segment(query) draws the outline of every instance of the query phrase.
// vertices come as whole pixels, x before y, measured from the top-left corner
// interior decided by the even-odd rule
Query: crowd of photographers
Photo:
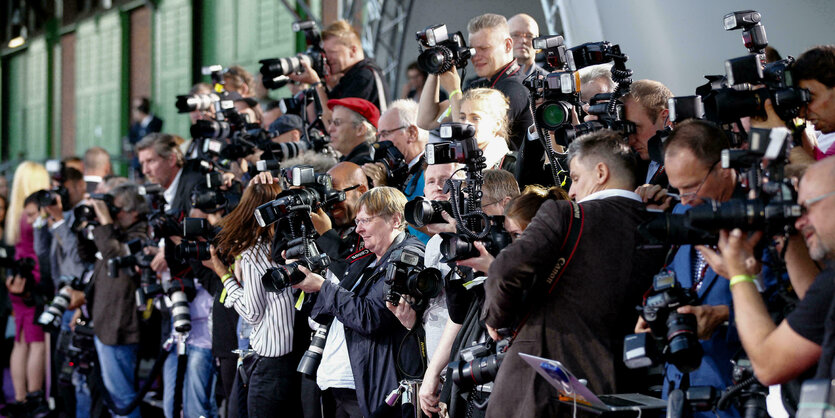
[[[667,408],[669,415],[765,416],[776,408],[807,417],[829,407],[835,350],[835,249],[835,146],[835,46],[817,46],[795,58],[769,58],[760,13],[744,10],[725,15],[725,30],[741,29],[749,55],[727,60],[725,76],[714,76],[692,96],[676,96],[658,80],[632,80],[625,51],[606,41],[567,47],[560,36],[541,36],[531,16],[483,14],[470,20],[467,38],[441,24],[416,33],[422,52],[414,69],[425,74],[425,82],[391,103],[380,67],[364,55],[358,33],[342,20],[319,32],[312,22],[293,23],[310,47],[299,56],[261,60],[260,81],[267,90],[289,86],[294,95],[276,102],[260,98],[254,77],[239,66],[203,68],[212,85],[201,83],[177,99],[177,108],[192,117],[191,140],[153,130],[148,100],[137,102],[137,125],[126,145],[136,164],[135,181],[112,176],[108,154],[98,147],[57,164],[21,163],[15,172],[5,215],[5,246],[0,257],[16,326],[10,365],[16,399],[2,413],[11,416],[46,416],[49,396],[63,416],[152,416],[148,403],[158,403],[166,417],[334,417],[451,416],[532,417],[576,414],[578,407],[597,412]],[[646,394],[613,404],[586,397],[587,392]],[[781,385],[782,407],[766,402],[770,386]]]

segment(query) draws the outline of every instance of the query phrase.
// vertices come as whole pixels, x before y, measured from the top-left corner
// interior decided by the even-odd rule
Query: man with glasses
[[[765,385],[785,383],[797,377],[812,377],[803,373],[813,368],[820,358],[818,377],[827,378],[832,374],[832,361],[835,348],[832,302],[835,291],[835,271],[832,264],[835,258],[835,218],[831,215],[835,209],[835,185],[832,181],[835,170],[835,159],[829,158],[810,166],[799,185],[798,200],[803,209],[803,214],[795,223],[798,232],[788,240],[785,259],[790,279],[800,300],[795,309],[778,326],[772,321],[756,285],[759,267],[752,248],[760,234],[746,238],[740,230],[722,231],[719,243],[719,252],[705,250],[710,263],[726,270],[734,303],[735,319],[743,345],[758,379]],[[827,267],[821,272],[809,257]],[[809,277],[815,278],[808,286]]]
[[[697,318],[698,334],[705,352],[700,367],[687,375],[670,364],[665,366],[665,380],[662,392],[664,399],[673,388],[686,388],[690,386],[713,386],[720,391],[731,385],[732,359],[741,345],[731,317],[732,300],[730,291],[718,272],[709,266],[702,253],[690,245],[681,245],[669,267],[682,287],[694,289],[698,296],[698,305],[679,307],[678,313],[693,313]],[[682,213],[708,200],[723,202],[729,200],[737,192],[741,193],[735,170],[722,168],[719,163],[722,149],[729,148],[727,139],[722,131],[712,123],[699,120],[688,120],[678,125],[665,143],[665,160],[670,186],[679,189],[682,203],[673,209],[673,213]],[[635,332],[646,332],[650,330],[640,317]],[[737,411],[733,408],[718,412],[725,417],[738,416]],[[712,412],[703,416],[714,416]]]
[[[532,44],[533,39],[539,36],[539,28],[537,22],[529,15],[521,13],[512,17],[508,20],[508,24],[513,45],[513,55],[517,62],[522,67],[521,71],[527,76],[536,73],[540,75],[547,75],[548,72],[536,64],[535,60],[536,56],[536,50]]]
[[[341,154],[340,162],[351,162],[362,165],[373,161],[373,149],[371,145],[376,139],[377,125],[380,113],[377,107],[366,99],[353,98],[332,99],[327,102],[327,107],[333,112],[327,128],[333,148]]]

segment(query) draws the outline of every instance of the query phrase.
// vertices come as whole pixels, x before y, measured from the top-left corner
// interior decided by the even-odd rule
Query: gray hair
[[[135,149],[137,153],[146,149],[153,149],[160,158],[168,160],[172,154],[176,155],[177,163],[177,167],[182,167],[184,163],[184,156],[179,146],[184,140],[178,136],[161,133],[151,133],[143,138],[140,142],[136,144]]]
[[[578,70],[580,77],[581,84],[585,85],[595,80],[600,79],[606,80],[611,90],[615,88],[615,84],[612,79],[611,70],[612,64],[600,64],[586,67]]]
[[[569,165],[573,159],[584,159],[586,164],[595,165],[600,162],[606,164],[613,178],[619,178],[628,182],[633,188],[637,186],[637,161],[628,144],[619,134],[611,130],[605,129],[588,134],[574,140],[568,147],[567,161]]]
[[[362,125],[366,127],[366,132],[364,140],[365,142],[370,144],[376,142],[376,136],[377,130],[367,119],[357,112],[349,108],[345,107],[349,112],[352,116],[352,122],[354,126],[358,126]]]
[[[488,13],[472,18],[467,25],[467,30],[470,35],[483,29],[491,29],[496,28],[503,31],[509,38],[509,26],[505,17],[501,15],[491,13]]]
[[[418,128],[418,139],[424,142],[428,141],[428,131],[421,129],[417,124],[417,119],[419,108],[418,103],[410,99],[399,99],[390,103],[386,112],[384,113],[395,113],[397,116],[398,126],[414,126]]]
[[[126,212],[136,211],[140,216],[149,212],[149,206],[144,197],[140,195],[138,186],[131,183],[127,183],[116,187],[109,193],[122,201],[122,210]]]
[[[296,158],[289,159],[282,163],[282,166],[287,167],[291,167],[297,165],[309,165],[313,167],[315,172],[319,173],[323,173],[328,171],[337,164],[337,160],[333,156],[325,154],[310,151],[299,154]]]

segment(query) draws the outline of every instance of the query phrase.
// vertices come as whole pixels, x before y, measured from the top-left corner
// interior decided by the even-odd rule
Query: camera
[[[12,276],[19,275],[27,281],[25,292],[34,284],[34,271],[36,264],[35,258],[27,257],[23,257],[15,260],[15,247],[11,246],[4,246],[0,245],[0,268],[6,269],[6,276]]]
[[[43,312],[38,317],[36,323],[44,328],[45,331],[50,332],[59,331],[61,324],[63,315],[70,303],[71,297],[71,290],[83,290],[84,286],[79,278],[73,278],[70,282],[66,283],[66,286],[62,287],[49,304],[45,308]]]
[[[650,328],[653,339],[635,335],[627,336],[624,341],[624,361],[629,368],[645,367],[662,360],[674,365],[682,372],[686,373],[695,370],[700,366],[703,353],[703,349],[697,337],[697,325],[695,314],[678,314],[677,309],[682,306],[699,304],[694,290],[681,287],[672,271],[663,271],[654,277],[652,289],[645,298],[641,314]]]
[[[427,144],[425,150],[427,164],[446,164],[451,163],[474,164],[483,164],[484,160],[483,153],[479,148],[475,136],[475,126],[465,123],[445,123],[440,126],[440,136],[445,142],[431,143]]]
[[[71,385],[73,372],[77,371],[82,374],[89,375],[97,358],[94,342],[94,331],[88,320],[82,316],[76,320],[75,327],[73,331],[62,331],[59,335],[57,344],[58,350],[64,354],[64,360],[59,370],[58,378],[61,383]]]
[[[546,35],[532,39],[532,47],[541,51],[545,58],[546,69],[552,71],[564,69],[573,71],[577,69],[573,59],[573,55],[569,53],[563,37],[558,35]]]
[[[408,223],[418,228],[431,224],[442,223],[446,222],[442,215],[442,211],[452,215],[452,204],[448,201],[433,201],[425,199],[423,196],[419,196],[405,204],[405,218]]]
[[[303,266],[312,272],[321,274],[330,266],[330,259],[328,255],[320,252],[318,247],[313,239],[307,236],[300,236],[289,241],[285,253],[286,259],[297,259],[298,261],[293,262],[268,269],[262,277],[262,283],[266,291],[273,292],[280,292],[287,288],[304,280],[305,276],[298,267]]]
[[[286,85],[289,80],[286,75],[303,72],[302,61],[306,61],[314,71],[318,74],[320,78],[324,78],[328,74],[327,70],[325,53],[321,47],[321,36],[317,27],[314,21],[299,21],[293,23],[291,27],[294,32],[303,32],[308,48],[304,53],[294,57],[281,58],[260,60],[262,78],[265,89],[277,89]]]
[[[303,356],[297,368],[297,372],[299,372],[309,376],[315,376],[319,366],[327,339],[330,324],[320,324],[315,331],[308,349],[303,354]]]
[[[65,211],[68,210],[68,206],[70,201],[69,197],[69,193],[66,187],[60,185],[54,187],[50,190],[41,190],[37,192],[37,201],[40,208],[56,205],[59,198]]]
[[[430,300],[438,295],[444,286],[440,271],[435,268],[424,268],[422,251],[404,248],[391,255],[392,263],[387,267],[385,276],[384,299],[397,307],[401,296],[410,296],[415,300],[411,307],[419,312],[426,308]]]
[[[419,46],[420,53],[417,59],[418,67],[425,72],[436,75],[449,71],[453,66],[459,69],[466,67],[468,61],[474,54],[474,49],[468,48],[461,32],[456,32],[450,35],[445,24],[438,24],[417,32],[416,36]]]
[[[97,216],[92,206],[88,205],[77,205],[73,210],[74,218],[73,223],[70,227],[72,231],[77,233],[87,226],[99,224]],[[106,205],[111,218],[115,218],[120,209],[115,206],[113,195],[107,194],[102,194],[94,193],[89,196],[92,199],[103,201]]]
[[[265,227],[274,223],[283,217],[289,215],[292,211],[305,210],[309,213],[320,208],[326,208],[345,200],[345,191],[334,189],[330,175],[323,173],[315,173],[313,167],[301,165],[282,170],[282,175],[290,185],[297,188],[286,190],[279,194],[276,199],[260,206],[255,211],[255,218],[261,227]]]
[[[377,141],[372,146],[374,150],[374,162],[380,162],[384,164],[386,171],[386,185],[401,189],[409,174],[409,168],[404,156],[394,145],[392,141]]]
[[[762,54],[768,43],[765,30],[761,23],[761,14],[752,10],[745,10],[743,11],[737,11],[726,14],[723,18],[723,26],[726,31],[741,29],[743,30],[742,38],[745,46],[751,53]]]
[[[450,362],[448,367],[452,369],[452,381],[463,391],[468,391],[479,385],[483,385],[493,382],[496,376],[510,344],[509,338],[495,342],[491,338],[483,343],[478,344],[465,348],[460,351],[460,356],[463,361],[458,361]]]
[[[178,95],[175,105],[179,113],[189,113],[195,111],[208,111],[215,108],[215,103],[220,102],[221,98],[216,94],[212,93],[210,94],[200,94]]]
[[[554,71],[543,77],[530,76],[522,82],[530,91],[533,99],[544,99],[543,103],[537,106],[534,113],[537,125],[549,130],[554,130],[571,123],[570,114],[572,107],[578,104],[578,95],[580,88],[579,72],[573,71]]]
[[[511,243],[511,236],[504,228],[504,216],[499,215],[497,216],[488,216],[489,223],[486,229],[487,236],[481,239],[465,234],[461,234],[441,233],[442,240],[440,247],[443,262],[453,262],[467,259],[479,256],[479,251],[474,244],[475,241],[480,241],[484,244],[485,248],[491,255],[495,256],[504,248]]]

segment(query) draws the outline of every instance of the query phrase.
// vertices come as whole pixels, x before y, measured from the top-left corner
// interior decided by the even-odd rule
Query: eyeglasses
[[[530,33],[526,33],[515,32],[511,33],[511,38],[516,39],[521,39],[532,40],[534,37],[534,35]]]
[[[691,199],[695,199],[703,186],[715,167],[720,161],[716,161],[711,167],[702,180],[697,188],[694,192],[682,193],[680,194],[680,198],[683,202],[686,199],[690,200]]]
[[[357,226],[366,225],[370,223],[373,219],[379,217],[379,215],[375,215],[367,218],[355,218],[355,222]]]
[[[407,129],[410,127],[408,126],[402,126],[397,128],[389,130],[382,130],[378,131],[377,136],[377,140],[384,139],[387,137],[400,130]]]
[[[808,213],[812,206],[813,205],[831,196],[835,195],[835,190],[816,197],[808,199],[801,203],[800,204],[802,212],[804,215]]]
[[[344,121],[340,119],[331,119],[331,122],[329,122],[335,126],[335,127],[339,127],[340,125],[344,123],[348,123],[348,121]]]

